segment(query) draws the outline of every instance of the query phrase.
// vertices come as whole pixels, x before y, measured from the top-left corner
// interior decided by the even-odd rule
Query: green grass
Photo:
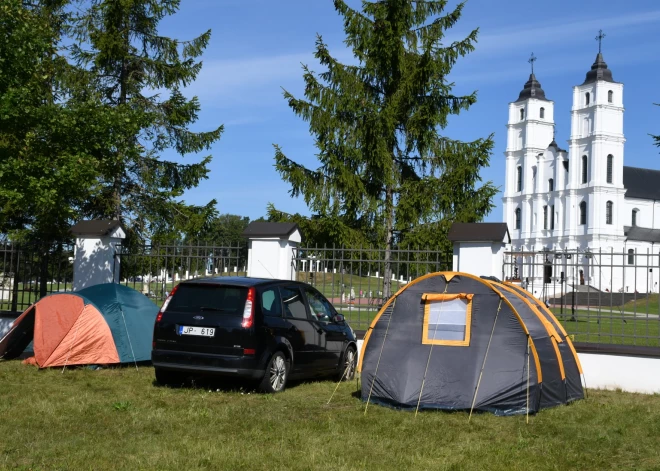
[[[660,319],[656,318],[637,317],[629,315],[621,315],[618,311],[602,310],[599,315],[598,310],[576,310],[574,320],[571,320],[571,309],[564,309],[564,318],[561,317],[559,308],[551,308],[557,318],[561,322],[568,334],[570,334],[573,341],[622,345],[632,345],[656,347],[660,346]]]
[[[589,390],[588,399],[565,406],[542,411],[525,425],[525,416],[497,417],[491,414],[476,414],[469,424],[467,413],[422,412],[416,419],[413,413],[371,405],[364,415],[364,403],[354,396],[355,383],[342,383],[331,404],[326,404],[336,384],[330,381],[294,385],[280,395],[265,395],[235,391],[216,391],[216,387],[173,389],[153,386],[153,369],[149,367],[99,370],[39,370],[13,361],[0,363],[1,400],[0,405],[0,469],[180,470],[185,469],[252,470],[470,470],[616,470],[629,469],[648,470],[660,468],[660,396]]]
[[[635,311],[645,313],[660,314],[659,303],[659,294],[650,294],[648,298],[640,299],[626,303],[624,306],[624,311]]]

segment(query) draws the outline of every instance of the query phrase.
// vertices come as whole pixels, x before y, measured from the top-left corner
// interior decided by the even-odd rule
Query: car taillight
[[[254,304],[256,292],[255,287],[249,288],[243,314],[242,327],[244,328],[248,328],[252,327],[254,319]]]
[[[156,320],[155,322],[158,323],[162,320],[163,314],[166,310],[173,296],[177,290],[179,286],[180,285],[176,285],[165,300],[157,315]]]

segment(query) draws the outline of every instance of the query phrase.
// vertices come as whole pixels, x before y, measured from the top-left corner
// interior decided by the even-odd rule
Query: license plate
[[[179,335],[189,335],[200,336],[213,337],[215,332],[215,328],[202,327],[188,326],[179,326]]]

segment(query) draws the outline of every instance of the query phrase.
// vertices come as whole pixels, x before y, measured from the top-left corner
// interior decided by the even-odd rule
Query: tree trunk
[[[47,284],[49,276],[49,264],[50,246],[44,245],[39,252],[40,259],[39,278],[39,299],[46,297],[48,293]]]
[[[385,201],[386,221],[385,251],[384,262],[383,285],[384,297],[389,298],[392,293],[391,287],[392,277],[391,257],[393,234],[393,190],[389,185],[386,189]]]

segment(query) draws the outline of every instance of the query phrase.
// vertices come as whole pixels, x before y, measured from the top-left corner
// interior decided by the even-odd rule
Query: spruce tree
[[[112,145],[97,150],[99,169],[102,175],[98,182],[100,194],[86,206],[85,213],[89,216],[122,220],[132,233],[140,238],[154,238],[199,230],[215,213],[215,200],[204,206],[188,205],[180,199],[185,190],[197,186],[208,174],[209,155],[198,162],[186,164],[164,160],[160,154],[170,147],[183,156],[207,150],[221,137],[222,125],[208,132],[193,132],[188,128],[197,121],[200,105],[197,98],[187,99],[181,90],[196,79],[202,65],[198,59],[208,44],[211,34],[210,30],[191,40],[181,41],[160,35],[158,31],[159,22],[167,16],[175,14],[179,7],[180,0],[92,0],[81,4],[86,8],[77,19],[77,45],[73,52],[74,59],[94,75],[96,89],[103,97],[105,105],[113,110],[113,130],[115,139]]]
[[[438,244],[452,221],[472,222],[481,220],[493,207],[492,199],[498,190],[489,182],[478,187],[480,169],[488,165],[493,145],[492,136],[470,142],[462,142],[440,134],[451,116],[467,110],[476,102],[476,92],[463,96],[455,95],[448,75],[458,59],[474,50],[479,30],[474,30],[464,39],[447,43],[444,35],[460,20],[464,3],[446,12],[447,0],[429,1],[398,0],[362,1],[362,11],[353,10],[343,0],[334,0],[335,9],[344,17],[345,44],[352,49],[357,65],[343,64],[333,57],[321,36],[317,36],[315,57],[326,70],[318,74],[304,66],[305,99],[298,99],[285,90],[284,95],[294,113],[307,122],[314,137],[320,167],[309,169],[289,159],[276,144],[276,169],[291,186],[291,196],[301,195],[321,225],[330,226],[337,235],[354,234],[356,229],[385,249],[385,295],[390,296],[390,258],[393,245],[408,240]]]

